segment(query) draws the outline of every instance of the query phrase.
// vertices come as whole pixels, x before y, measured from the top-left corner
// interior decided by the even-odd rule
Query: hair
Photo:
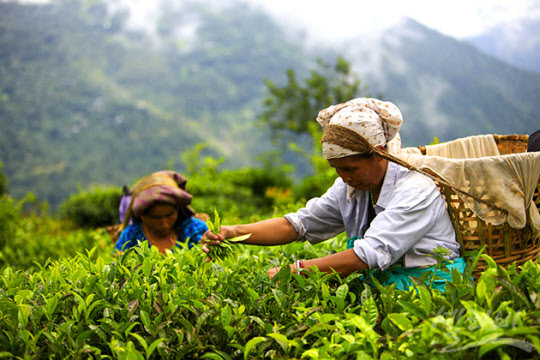
[[[358,155],[367,156],[376,155],[402,166],[410,170],[426,176],[433,180],[451,188],[457,192],[473,198],[474,200],[491,207],[506,214],[508,211],[474,195],[466,192],[452,185],[442,178],[420,169],[410,164],[405,161],[390,154],[373,145],[366,139],[356,132],[346,127],[339,125],[327,125],[324,130],[324,134],[320,142],[325,142],[335,144],[359,153]]]

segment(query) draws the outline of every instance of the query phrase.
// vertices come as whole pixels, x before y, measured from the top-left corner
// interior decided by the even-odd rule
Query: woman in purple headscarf
[[[132,189],[132,199],[122,226],[124,229],[115,245],[115,249],[121,251],[138,245],[139,242],[148,241],[149,245],[157,247],[161,253],[165,253],[181,243],[187,242],[189,247],[199,242],[204,232],[208,229],[205,222],[194,217],[195,213],[189,206],[193,197],[185,191],[186,179],[180,174],[170,171],[161,171],[142,178]],[[129,218],[133,218],[133,224],[126,227]]]

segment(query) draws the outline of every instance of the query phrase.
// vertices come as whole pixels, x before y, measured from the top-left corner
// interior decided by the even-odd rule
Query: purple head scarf
[[[157,203],[163,203],[170,204],[176,207],[184,213],[183,215],[193,215],[193,211],[188,206],[191,202],[192,196],[185,191],[187,180],[181,175],[172,171],[161,171],[152,174],[141,179],[132,189],[132,198],[131,211],[134,217],[138,218],[148,209]]]

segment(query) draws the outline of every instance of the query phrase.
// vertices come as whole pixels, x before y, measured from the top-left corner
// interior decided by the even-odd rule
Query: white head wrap
[[[347,102],[329,107],[319,112],[317,120],[324,129],[328,125],[338,125],[349,128],[357,133],[367,140],[373,146],[382,145],[386,146],[387,151],[392,155],[399,156],[401,152],[401,140],[398,132],[403,122],[402,116],[400,110],[393,103],[372,98],[357,98]],[[323,142],[323,156],[327,159],[341,158],[347,156],[359,154],[358,152],[344,148],[340,145]]]

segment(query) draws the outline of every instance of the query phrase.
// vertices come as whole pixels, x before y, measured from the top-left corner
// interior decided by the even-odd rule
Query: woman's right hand
[[[235,232],[232,226],[221,226],[219,234],[215,234],[210,230],[206,231],[201,239],[202,251],[209,254],[209,246],[214,246],[219,245],[220,241],[229,238],[236,237]],[[212,260],[208,255],[205,262],[209,262]]]

